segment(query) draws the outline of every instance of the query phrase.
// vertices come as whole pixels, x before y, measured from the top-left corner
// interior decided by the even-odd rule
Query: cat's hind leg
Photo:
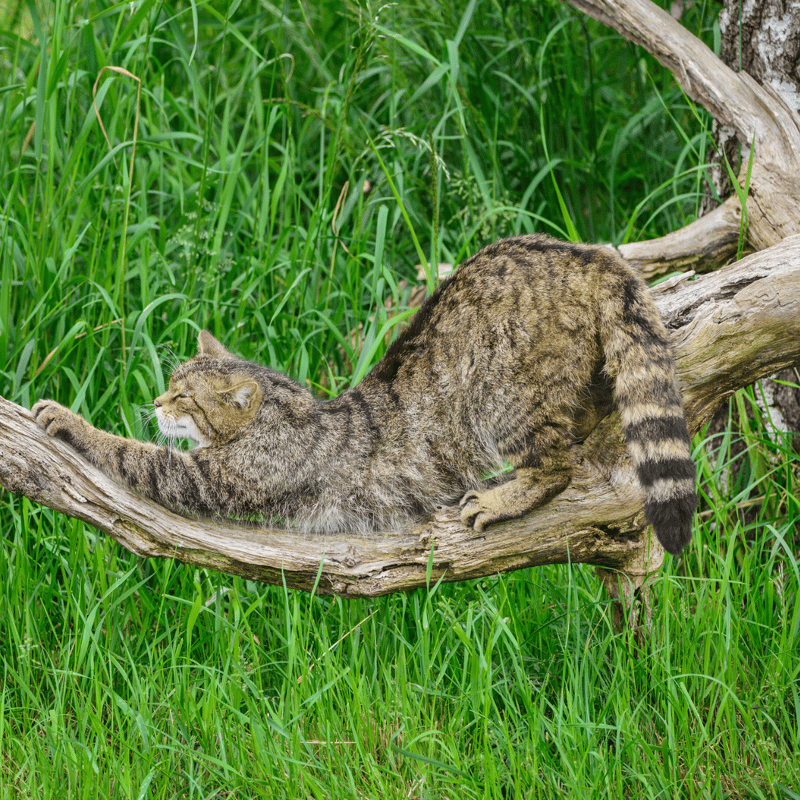
[[[460,518],[465,525],[481,532],[489,525],[502,521],[519,517],[550,500],[566,488],[572,478],[573,466],[569,435],[563,429],[553,426],[540,432],[524,453],[509,454],[509,459],[515,468],[515,478],[487,491],[471,490],[464,495],[460,502],[461,510]]]

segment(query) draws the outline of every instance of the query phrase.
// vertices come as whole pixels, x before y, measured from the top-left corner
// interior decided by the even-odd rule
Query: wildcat
[[[167,507],[210,516],[262,515],[287,519],[304,531],[386,530],[460,499],[462,522],[480,532],[497,521],[517,517],[553,498],[569,484],[573,469],[572,445],[583,440],[616,403],[627,445],[645,495],[645,515],[665,549],[677,556],[689,541],[696,502],[695,470],[667,332],[641,278],[608,248],[565,243],[536,233],[499,240],[465,261],[429,298],[363,381],[333,400],[321,401],[287,376],[231,355],[209,332],[200,332],[198,355],[174,369],[167,391],[153,402],[160,431],[169,438],[190,438],[197,446],[187,452],[126,439],[99,430],[54,401],[40,401],[32,408],[37,422],[46,432],[63,440],[107,474]],[[482,485],[482,477],[506,460],[516,469],[513,478],[490,489]]]

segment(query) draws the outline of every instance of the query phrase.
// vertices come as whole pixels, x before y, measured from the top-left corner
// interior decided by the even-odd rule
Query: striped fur
[[[688,436],[667,333],[642,280],[607,248],[566,244],[540,234],[500,240],[466,261],[427,301],[361,384],[324,403],[288,377],[231,355],[209,333],[201,333],[199,355],[174,370],[168,391],[155,401],[156,415],[165,437],[187,436],[200,445],[187,452],[127,440],[97,430],[58,404],[43,400],[34,407],[37,422],[51,434],[61,437],[109,474],[164,505],[209,516],[283,518],[302,531],[384,530],[461,499],[461,519],[479,531],[501,520],[517,517],[552,498],[568,486],[573,470],[572,445],[584,440],[616,402],[631,457],[644,491],[645,514],[665,548],[677,555],[689,540],[696,499]],[[512,479],[489,488],[482,483],[483,476],[506,461],[516,468]]]
[[[697,504],[695,485],[695,468],[690,455],[690,442],[667,333],[645,285],[631,270],[626,276],[620,266],[622,291],[611,284],[600,298],[600,331],[606,362],[605,371],[615,379],[615,398],[627,446],[645,495],[645,515],[665,549],[677,556],[690,539],[692,518]]]

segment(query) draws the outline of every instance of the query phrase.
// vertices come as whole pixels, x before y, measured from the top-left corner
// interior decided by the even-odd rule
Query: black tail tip
[[[692,520],[697,504],[696,494],[689,497],[681,497],[667,502],[645,503],[645,516],[652,525],[657,538],[666,551],[677,558],[691,539]]]

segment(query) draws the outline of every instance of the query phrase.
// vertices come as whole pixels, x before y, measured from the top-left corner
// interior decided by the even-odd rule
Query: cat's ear
[[[237,372],[230,373],[222,372],[209,374],[205,376],[208,386],[215,392],[220,403],[227,406],[243,410],[250,409],[256,409],[260,404],[263,393],[257,381],[251,376],[245,373]]]
[[[223,358],[225,357],[234,358],[235,356],[225,349],[221,343],[212,335],[207,331],[203,330],[199,332],[198,341],[198,350],[199,354]]]
[[[244,379],[232,387],[227,394],[230,404],[242,409],[251,407],[260,400],[260,393],[258,383],[251,379]]]

